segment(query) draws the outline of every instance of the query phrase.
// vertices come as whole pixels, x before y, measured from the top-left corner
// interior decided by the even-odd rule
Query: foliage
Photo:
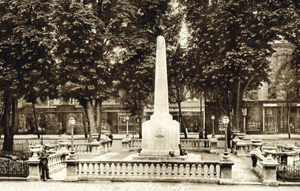
[[[246,91],[249,91],[258,87],[262,81],[268,82],[269,62],[267,59],[274,51],[269,43],[278,38],[279,28],[283,25],[290,14],[287,9],[291,1],[254,1],[240,0],[218,1],[198,1],[198,2],[186,0],[187,14],[187,20],[191,35],[190,44],[191,60],[195,61],[192,67],[191,73],[197,74],[194,79],[196,85],[200,81],[204,81],[205,86],[215,93],[215,97],[225,114],[229,115],[231,108],[234,108],[235,120],[237,127],[239,127],[240,119],[242,97]]]

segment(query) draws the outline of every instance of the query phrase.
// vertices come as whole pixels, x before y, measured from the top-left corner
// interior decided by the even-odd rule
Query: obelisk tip
[[[165,46],[165,38],[162,36],[158,36],[157,39],[157,50],[162,50]]]

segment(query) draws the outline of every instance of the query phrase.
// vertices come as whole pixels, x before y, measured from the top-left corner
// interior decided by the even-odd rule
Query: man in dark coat
[[[40,162],[40,167],[42,172],[41,179],[45,181],[47,179],[53,179],[51,178],[50,178],[49,173],[48,158],[49,154],[47,152],[47,147],[44,145],[43,144],[42,150],[39,154]]]

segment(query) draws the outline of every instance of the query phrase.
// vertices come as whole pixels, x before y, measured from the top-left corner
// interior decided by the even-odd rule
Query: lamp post
[[[69,119],[69,123],[71,126],[71,149],[70,158],[68,159],[72,160],[76,159],[76,156],[74,146],[74,126],[76,122],[75,118],[74,117],[70,117]]]
[[[229,117],[227,116],[223,116],[222,121],[224,125],[225,129],[225,148],[224,152],[223,159],[226,160],[229,158],[227,147],[228,147],[228,143],[227,136],[228,136],[227,134],[227,130],[229,121]]]
[[[246,120],[247,112],[247,108],[242,108],[243,122],[243,133],[246,133]]]
[[[130,136],[129,135],[128,132],[129,120],[129,116],[127,116],[125,117],[126,123],[126,137]]]
[[[215,116],[213,115],[211,116],[212,122],[212,138],[215,138],[214,129],[214,124]]]

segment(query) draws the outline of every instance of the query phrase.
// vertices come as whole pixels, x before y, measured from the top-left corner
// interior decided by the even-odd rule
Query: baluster
[[[148,175],[152,177],[154,176],[154,165],[155,164],[151,163]]]
[[[87,168],[88,170],[87,173],[88,171],[87,175],[90,176],[92,175],[92,163],[89,162]]]
[[[161,172],[161,176],[164,177],[167,175],[167,171],[166,166],[165,164],[162,164]]]
[[[149,170],[149,165],[147,164],[145,164],[144,169],[143,175],[146,176],[148,176]]]
[[[103,176],[107,176],[108,175],[108,171],[107,164],[105,161],[103,164]]]
[[[104,167],[103,163],[100,163],[99,166],[99,174],[100,176],[104,175]]]
[[[184,171],[184,167],[183,164],[180,164],[179,166],[179,170],[177,171],[179,171],[178,175],[179,177],[183,177],[184,173],[183,175]]]
[[[91,171],[91,176],[95,176],[95,162],[92,162],[91,165],[92,170]]]
[[[158,162],[156,165],[156,176],[160,177],[162,173],[161,172],[161,166]]]
[[[107,163],[105,164],[106,176],[110,176],[111,172],[109,163]]]
[[[94,164],[94,176],[99,176],[99,165],[96,161]]]
[[[172,177],[172,165],[170,164],[169,163],[167,169],[168,167],[167,171],[168,169],[168,173],[167,174],[166,173],[167,177]]]
[[[121,171],[121,173],[119,173],[123,176],[126,176],[126,164],[124,163],[123,162],[121,168],[122,166]]]
[[[190,171],[190,175],[191,177],[195,177],[196,169],[196,165],[194,164],[193,163]]]
[[[111,175],[114,176],[115,176],[116,172],[116,168],[114,163],[111,163]]]
[[[138,168],[136,163],[134,163],[133,168],[133,176],[137,176],[138,172]]]
[[[190,164],[186,164],[184,174],[184,176],[189,177],[190,175]]]
[[[213,169],[213,178],[217,178],[217,166],[218,165],[214,164]]]
[[[212,177],[213,171],[212,172],[213,168],[213,165],[212,164],[208,164],[207,167],[208,168],[207,171],[207,177],[210,178]]]
[[[200,171],[199,172],[201,177],[204,177],[204,165],[201,165],[201,168],[199,169]]]
[[[130,175],[131,173],[131,164],[129,163],[127,163],[126,174],[126,175]]]
[[[178,177],[178,168],[177,164],[174,164],[173,176],[176,177]]]
[[[81,165],[83,165],[80,161],[78,167],[79,165],[79,170],[78,168],[79,172],[78,174],[80,177],[83,173],[83,166]]]
[[[84,171],[84,175],[86,176],[88,174],[87,169],[87,163],[85,162],[83,167]]]
[[[120,168],[120,163],[117,163],[116,168],[116,176],[120,176],[120,170],[121,166]]]
[[[143,176],[143,165],[144,164],[140,163],[138,165],[138,176]]]
[[[206,163],[203,167],[202,172],[202,177],[207,177],[208,167],[208,166]]]

